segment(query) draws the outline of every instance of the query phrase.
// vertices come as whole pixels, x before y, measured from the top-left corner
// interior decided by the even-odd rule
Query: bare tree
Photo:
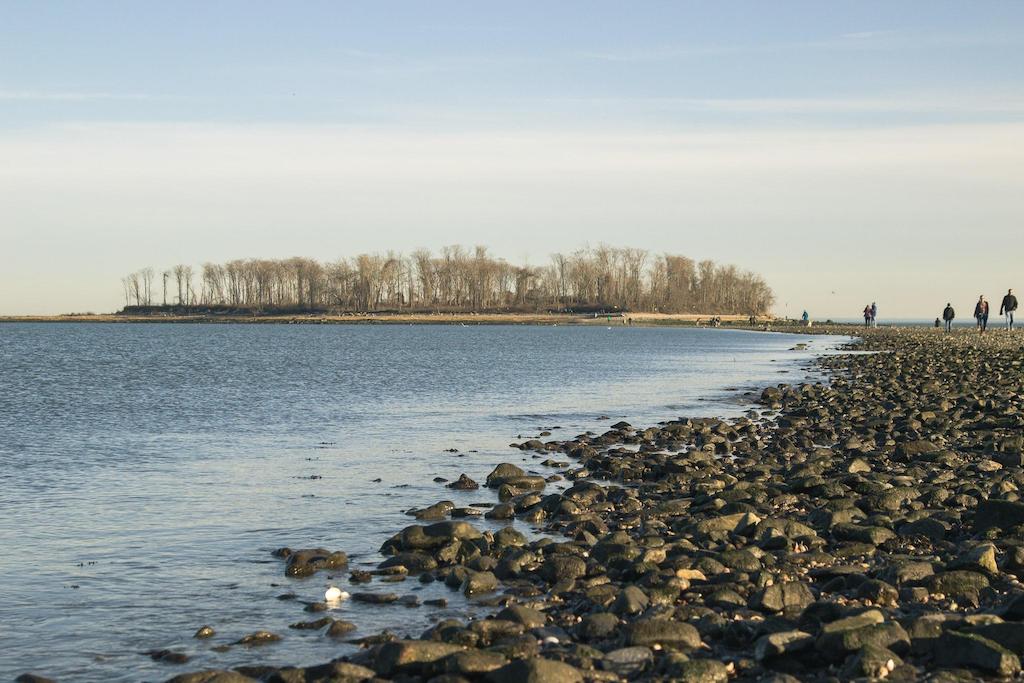
[[[652,257],[646,250],[605,246],[581,249],[569,255],[551,254],[549,266],[516,266],[493,256],[481,245],[470,251],[458,245],[444,247],[437,256],[423,248],[406,257],[392,250],[384,254],[364,254],[327,263],[307,258],[234,260],[223,264],[205,263],[200,270],[199,291],[195,291],[193,266],[182,263],[162,272],[163,304],[167,306],[167,286],[172,276],[177,290],[176,306],[218,306],[259,310],[308,310],[365,311],[411,309],[440,311],[527,310],[651,310],[675,312],[759,314],[767,312],[774,301],[771,290],[758,275],[706,260],[696,263],[687,257],[668,254]],[[152,305],[153,268],[146,268],[121,279],[126,305]]]

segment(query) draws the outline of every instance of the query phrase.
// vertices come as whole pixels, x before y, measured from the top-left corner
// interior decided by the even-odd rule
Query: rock
[[[153,650],[146,653],[154,661],[173,664],[182,664],[188,662],[190,658],[184,653],[165,649],[160,650]]]
[[[935,653],[936,662],[942,666],[953,667],[967,666],[1001,676],[1013,676],[1021,671],[1021,662],[1017,655],[995,642],[976,634],[947,632],[941,638]]]
[[[701,646],[701,639],[697,629],[688,623],[661,619],[647,619],[632,623],[625,628],[628,645],[637,646],[648,646],[659,645],[665,647],[684,649],[695,649]]]
[[[603,640],[611,636],[618,630],[619,624],[619,618],[614,614],[602,612],[584,616],[581,622],[576,626],[576,635],[585,641]]]
[[[205,671],[179,675],[170,679],[165,683],[255,683],[257,679],[251,678],[234,671],[222,670],[207,670]]]
[[[353,601],[372,604],[389,604],[399,601],[399,596],[394,593],[383,593],[359,592],[351,595]]]
[[[601,665],[603,670],[612,672],[622,677],[631,678],[638,676],[651,666],[655,660],[651,648],[640,646],[616,649],[606,653],[601,660]]]
[[[681,662],[673,665],[671,680],[686,683],[726,683],[729,679],[729,670],[725,664],[719,661],[704,659]]]
[[[920,440],[911,441],[900,443],[897,447],[897,453],[905,458],[913,459],[925,454],[935,453],[940,450],[935,443],[922,439]]]
[[[756,514],[748,512],[709,518],[699,521],[696,525],[697,532],[705,535],[715,533],[729,533],[742,534],[749,529],[757,525],[761,520]]]
[[[974,594],[989,586],[989,579],[984,575],[977,572],[962,570],[954,570],[936,574],[928,579],[927,586],[932,593],[941,593],[946,595],[959,596]]]
[[[465,650],[464,646],[447,643],[431,641],[402,640],[383,643],[377,653],[374,663],[374,668],[377,674],[386,677],[392,677],[398,674],[417,674],[423,672],[425,665],[438,661],[454,653]]]
[[[824,655],[834,661],[841,660],[849,654],[856,652],[868,645],[889,649],[899,654],[904,654],[910,650],[910,640],[909,636],[899,623],[890,622],[855,628],[833,631],[823,630],[816,643],[818,650]]]
[[[446,485],[447,488],[458,490],[475,490],[479,489],[479,484],[463,473],[460,475],[459,479]]]
[[[425,508],[410,511],[409,513],[417,519],[426,521],[441,520],[445,519],[455,508],[454,502],[450,501],[440,501]]]
[[[333,638],[338,638],[346,636],[357,629],[356,625],[350,622],[341,620],[336,620],[331,623],[326,632],[326,635]]]
[[[831,530],[832,535],[840,540],[864,543],[877,546],[895,537],[897,535],[892,531],[883,527],[873,526],[865,526],[849,523],[836,524]]]
[[[943,540],[949,529],[946,524],[936,519],[930,517],[926,517],[919,520],[902,525],[898,530],[899,535],[905,537],[923,537],[933,542],[937,542]]]
[[[53,680],[42,676],[30,673],[24,673],[15,678],[15,683],[56,683]]]
[[[418,551],[402,551],[378,564],[379,568],[403,567],[411,573],[416,574],[437,569],[438,563],[436,559],[427,553]]]
[[[490,488],[499,488],[507,479],[517,477],[525,476],[525,471],[513,464],[507,463],[503,463],[496,466],[488,476],[485,481],[486,486]]]
[[[866,678],[877,679],[884,678],[894,671],[897,667],[902,665],[902,661],[899,656],[884,647],[868,644],[861,648],[859,652],[847,663],[843,670],[844,678],[848,679]]]
[[[545,559],[541,569],[541,575],[550,583],[555,583],[559,581],[570,580],[585,576],[587,572],[587,565],[584,559],[575,555],[561,554],[552,554]]]
[[[321,548],[294,551],[288,556],[285,572],[287,576],[296,577],[303,577],[310,576],[319,571],[326,569],[337,569],[344,570],[348,564],[348,559],[346,553],[338,551],[334,552]]]
[[[238,645],[253,646],[258,646],[280,641],[282,637],[269,631],[261,630],[246,635],[234,643]]]
[[[458,674],[469,677],[478,677],[501,668],[508,663],[508,659],[499,653],[473,649],[448,655],[444,660],[445,670],[449,673]]]
[[[1024,524],[1024,503],[1014,501],[995,499],[989,499],[980,502],[976,510],[974,518],[974,531],[978,533],[993,528],[1005,530]]]
[[[538,628],[544,626],[547,621],[547,617],[544,612],[520,605],[513,605],[498,612],[495,618],[512,621],[522,624],[528,629]]]
[[[999,573],[996,557],[996,547],[990,543],[984,543],[961,553],[947,568],[952,569],[963,569],[971,571],[980,571],[995,575]]]
[[[759,638],[754,647],[754,658],[760,661],[805,650],[814,645],[814,637],[806,632],[794,630],[795,631],[785,631],[768,634]]]
[[[767,587],[760,595],[755,598],[754,603],[756,608],[767,612],[800,611],[813,602],[815,598],[809,587],[805,583],[795,582],[783,582]]]
[[[648,596],[639,588],[633,585],[627,585],[619,594],[612,605],[612,609],[615,614],[624,615],[630,615],[642,613],[650,603]]]
[[[325,664],[303,668],[295,668],[287,667],[279,670],[265,679],[269,683],[355,683],[375,678],[376,674],[372,669],[348,662],[336,660]]]
[[[1005,622],[1003,623],[993,623],[981,625],[970,628],[967,632],[974,634],[995,642],[1019,656],[1024,655],[1024,624],[1013,622]]]
[[[215,630],[209,625],[204,625],[197,630],[193,635],[194,638],[199,639],[206,639],[212,637],[216,634]]]
[[[566,663],[538,658],[515,660],[504,666],[487,674],[486,679],[492,683],[582,683],[583,677],[577,669]]]
[[[499,585],[496,577],[492,572],[486,571],[479,572],[469,571],[462,584],[461,591],[468,597],[493,592],[497,590]]]

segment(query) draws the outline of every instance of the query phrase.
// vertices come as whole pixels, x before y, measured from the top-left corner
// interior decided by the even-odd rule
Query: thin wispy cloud
[[[610,62],[662,62],[731,54],[773,53],[806,50],[867,51],[881,51],[947,47],[951,48],[966,47],[1011,45],[1024,43],[1024,34],[1012,31],[996,32],[950,32],[940,31],[879,29],[852,32],[808,40],[721,44],[682,43],[678,44],[608,50],[579,51],[573,54],[576,58]]]
[[[75,102],[125,100],[148,100],[161,99],[157,96],[141,93],[122,93],[78,91],[52,91],[30,90],[0,90],[0,101],[49,102]]]

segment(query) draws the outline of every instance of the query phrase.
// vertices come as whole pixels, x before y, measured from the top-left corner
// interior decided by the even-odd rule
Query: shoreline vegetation
[[[651,325],[711,325],[716,318],[724,326],[750,325],[752,316],[736,314],[703,314],[691,313],[675,314],[613,311],[598,311],[583,313],[511,312],[454,312],[448,313],[416,312],[346,313],[293,312],[287,313],[186,311],[170,307],[165,310],[155,307],[152,311],[144,313],[123,312],[103,314],[90,313],[50,315],[0,316],[0,323],[14,322],[58,323],[65,322],[98,323],[212,323],[235,324],[410,324],[491,325],[513,324],[520,325]],[[758,316],[753,319],[757,325],[786,325],[787,321],[768,316]],[[799,321],[789,321],[788,324],[797,325]]]
[[[476,477],[499,501],[461,509],[444,500],[415,512],[416,523],[381,537],[383,561],[375,572],[346,569],[344,552],[319,549],[276,551],[284,576],[301,577],[327,570],[360,601],[381,605],[417,606],[413,584],[439,581],[471,598],[475,615],[443,619],[423,633],[358,634],[358,625],[336,619],[331,612],[298,624],[359,645],[357,653],[311,667],[246,666],[177,675],[172,683],[366,680],[582,683],[586,681],[670,680],[699,682],[880,679],[968,680],[1017,676],[1024,653],[1024,398],[1022,334],[937,333],[921,328],[861,329],[849,350],[872,352],[820,356],[814,363],[830,373],[830,383],[779,384],[750,395],[756,406],[739,419],[685,418],[643,427],[621,422],[565,440],[544,440],[544,433],[511,445],[519,454],[485,472],[464,473],[450,488],[477,489]],[[529,524],[546,532],[530,541],[512,525],[494,531],[473,525],[481,511],[487,519]],[[261,630],[236,642],[249,645],[275,642],[287,637]],[[187,651],[159,651],[162,661],[187,662]],[[224,640],[205,626],[196,635],[210,645]],[[306,611],[328,610],[329,605],[314,603]],[[569,484],[563,491],[548,487],[559,480]]]
[[[519,312],[590,312],[600,310],[626,310],[683,313],[714,311],[720,314],[765,315],[775,299],[772,291],[759,275],[709,260],[695,261],[682,255],[652,254],[642,249],[602,246],[580,249],[570,254],[551,254],[548,265],[513,264],[490,255],[484,245],[470,249],[456,245],[443,248],[437,256],[423,248],[406,255],[395,251],[360,255],[328,262],[298,257],[286,259],[237,259],[222,264],[205,263],[198,269],[181,263],[159,273],[149,266],[121,278],[125,314],[172,306],[189,309],[198,307],[277,312],[441,312],[468,313],[484,311]]]

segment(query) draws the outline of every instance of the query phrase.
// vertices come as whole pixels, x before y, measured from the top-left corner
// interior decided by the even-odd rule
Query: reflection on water
[[[330,579],[322,573],[305,580],[289,580],[270,551],[282,546],[345,549],[355,567],[374,567],[381,542],[412,521],[401,511],[449,498],[459,505],[495,501],[492,493],[449,491],[433,477],[457,478],[462,471],[481,481],[496,462],[511,461],[540,472],[539,461],[507,444],[551,429],[553,439],[608,427],[608,418],[643,424],[685,415],[732,414],[744,408],[741,389],[800,378],[799,362],[837,342],[813,336],[806,351],[791,351],[795,336],[719,330],[584,327],[324,326],[11,324],[0,326],[0,546],[0,643],[0,678],[29,670],[75,681],[162,680],[181,670],[140,654],[150,649],[179,649],[194,657],[188,668],[249,663],[317,663],[350,649],[315,632],[289,630],[286,625],[309,618],[302,603],[320,598]],[[342,605],[336,615],[357,623],[356,637],[385,628],[416,635],[440,615],[468,607],[452,591],[412,580],[397,584],[370,583],[365,589],[449,598],[450,609]],[[238,646],[219,653],[212,649],[260,628],[280,633],[284,641],[253,651]],[[203,642],[190,637],[204,623],[216,628],[218,636]]]

